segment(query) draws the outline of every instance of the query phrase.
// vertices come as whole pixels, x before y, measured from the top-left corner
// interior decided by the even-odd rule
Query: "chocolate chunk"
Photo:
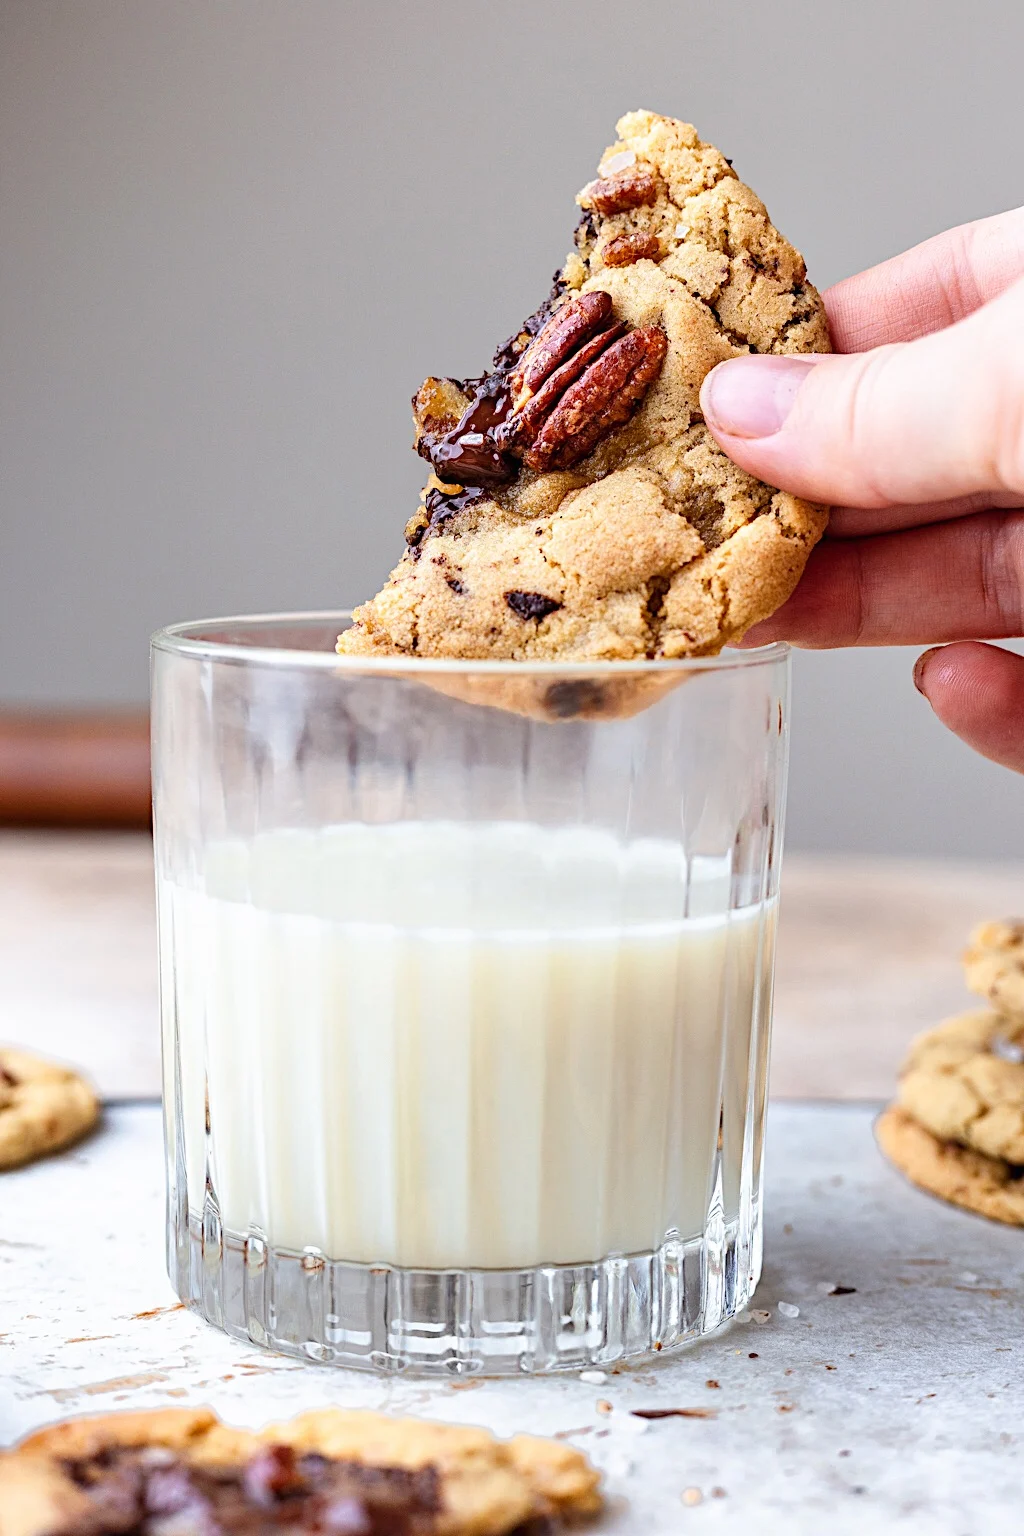
[[[454,428],[440,437],[425,432],[419,439],[416,450],[430,462],[439,479],[462,486],[495,487],[509,483],[516,478],[519,468],[515,460],[496,445],[492,431],[504,421],[510,410],[511,402],[505,374],[494,373],[477,382],[471,402]]]
[[[186,1513],[199,1513],[209,1509],[209,1501],[197,1492],[187,1469],[178,1463],[170,1467],[155,1469],[148,1474],[144,1497],[146,1513],[157,1515]]]
[[[406,536],[408,545],[416,552],[427,532],[440,532],[446,523],[459,512],[488,494],[482,487],[469,487],[456,491],[447,492],[435,487],[426,496],[424,505],[428,518],[427,523],[411,524]]]
[[[604,706],[604,689],[601,683],[593,680],[577,679],[562,681],[551,685],[544,694],[544,706],[548,713],[560,719],[568,719],[588,713],[599,713]]]
[[[445,579],[448,586],[456,595],[464,595],[466,590],[464,584],[457,578],[448,575]]]
[[[574,229],[574,243],[578,249],[596,240],[598,232],[598,227],[593,215],[589,210],[584,210]]]
[[[295,1453],[290,1447],[282,1445],[269,1445],[249,1462],[243,1475],[243,1486],[247,1495],[254,1503],[267,1507],[272,1506],[279,1496],[301,1489],[304,1481],[297,1469]]]
[[[372,1536],[374,1528],[365,1505],[358,1499],[351,1496],[342,1496],[331,1501],[323,1510],[320,1516],[321,1528],[333,1536]]]
[[[509,608],[523,620],[540,620],[561,608],[562,603],[541,593],[517,590],[505,592],[504,597]]]
[[[157,1530],[200,1536],[241,1536],[245,1533],[334,1536],[411,1536],[432,1529],[441,1506],[439,1473],[433,1467],[411,1470],[332,1460],[316,1453],[298,1457],[290,1446],[268,1445],[243,1465],[196,1465],[162,1448],[115,1448],[89,1459],[65,1464],[65,1469],[87,1496],[88,1511],[53,1536],[156,1536]]]

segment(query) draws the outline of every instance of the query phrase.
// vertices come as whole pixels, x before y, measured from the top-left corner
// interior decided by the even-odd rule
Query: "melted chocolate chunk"
[[[497,432],[511,412],[511,399],[507,377],[520,357],[560,303],[567,287],[560,273],[556,272],[550,296],[495,353],[493,371],[477,378],[450,381],[471,401],[456,425],[444,434],[422,430],[416,444],[417,452],[429,462],[440,480],[466,488],[498,488],[513,483],[520,471],[519,461],[498,441]]]
[[[445,492],[436,487],[427,493],[424,505],[429,518],[429,530],[438,531],[454,515],[486,496],[484,488],[471,486],[456,492]],[[419,530],[415,543],[419,544],[428,530],[424,528]]]
[[[517,590],[506,591],[504,596],[507,606],[523,620],[540,620],[563,607],[561,602],[541,593]]]
[[[466,381],[465,389],[474,384],[473,399],[454,429],[440,437],[423,433],[417,445],[418,452],[430,462],[439,479],[462,486],[495,487],[510,483],[520,470],[517,462],[496,444],[493,432],[507,417],[511,408],[511,399],[505,375],[496,372],[478,381]]]
[[[432,1466],[417,1471],[332,1460],[319,1455],[298,1456],[291,1447],[270,1445],[261,1449],[247,1464],[231,1467],[193,1465],[164,1448],[110,1450],[86,1461],[66,1463],[66,1471],[89,1498],[89,1511],[74,1523],[63,1527],[53,1536],[153,1536],[168,1518],[167,1529],[206,1536],[296,1536],[303,1531],[320,1536],[427,1536],[441,1507],[439,1477]]]

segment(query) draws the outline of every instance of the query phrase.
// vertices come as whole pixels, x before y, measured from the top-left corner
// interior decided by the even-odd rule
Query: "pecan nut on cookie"
[[[413,398],[417,450],[431,464],[421,506],[406,528],[407,551],[378,595],[358,609],[337,649],[347,654],[579,662],[711,656],[775,610],[791,593],[826,522],[825,510],[768,487],[735,466],[712,439],[699,410],[700,383],[716,363],[744,352],[799,353],[831,350],[824,310],[799,254],[774,228],[761,201],[735,174],[729,161],[685,123],[641,111],[625,115],[593,181],[580,193],[575,245],[545,302],[496,353],[490,370],[476,379],[429,378]],[[600,691],[593,683],[551,713],[601,713]]]
[[[208,1410],[179,1409],[71,1420],[42,1431],[0,1458],[0,1536],[286,1536],[489,1536],[557,1528],[597,1513],[601,1505],[597,1475],[583,1455],[559,1442],[524,1435],[500,1442],[484,1430],[357,1412],[318,1410],[258,1433],[226,1427]]]

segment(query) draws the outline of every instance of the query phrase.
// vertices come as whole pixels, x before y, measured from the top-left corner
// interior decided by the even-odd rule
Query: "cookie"
[[[942,1141],[954,1141],[994,1158],[1024,1165],[1024,1060],[1006,1033],[1006,1022],[996,1013],[981,1011],[958,1016],[919,1036],[912,1044],[900,1078],[896,1101],[912,1118]]]
[[[897,1104],[883,1111],[875,1126],[877,1139],[884,1154],[912,1183],[948,1202],[991,1219],[1012,1225],[1024,1226],[1024,1179],[1019,1170],[1002,1160],[991,1158],[956,1143],[942,1140],[920,1125]]]
[[[963,960],[967,983],[971,990],[983,996],[1001,1013],[1024,1024],[1024,920],[1007,919],[983,923],[973,930]]]
[[[90,1086],[73,1071],[14,1048],[0,1048],[0,1169],[12,1168],[63,1148],[83,1135],[97,1123],[100,1111],[99,1102]]]
[[[78,1419],[46,1428],[0,1459],[0,1536],[95,1536],[102,1531],[173,1531],[178,1536],[215,1530],[312,1532],[378,1536],[492,1536],[584,1518],[601,1509],[597,1474],[582,1454],[559,1442],[524,1435],[500,1442],[485,1430],[331,1409],[311,1412],[257,1433],[225,1426],[208,1410],[173,1409]]]
[[[712,656],[789,597],[826,522],[825,510],[764,485],[731,463],[712,438],[699,411],[700,383],[719,361],[748,352],[819,353],[831,350],[823,307],[798,253],[774,228],[761,201],[735,174],[728,160],[687,125],[646,111],[624,116],[595,180],[582,190],[575,248],[558,275],[551,296],[496,353],[491,371],[474,380],[428,379],[414,398],[416,447],[432,466],[421,506],[406,529],[407,549],[380,594],[359,608],[337,647],[343,655],[574,662]]]

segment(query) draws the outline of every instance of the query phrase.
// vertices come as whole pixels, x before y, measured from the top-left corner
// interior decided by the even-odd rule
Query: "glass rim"
[[[546,660],[470,659],[406,655],[363,656],[303,650],[292,647],[243,643],[221,638],[210,638],[210,633],[242,626],[265,627],[319,623],[337,625],[340,634],[353,611],[328,609],[239,615],[181,622],[160,628],[150,636],[151,650],[202,660],[357,675],[368,673],[419,675],[426,672],[460,676],[483,675],[615,677],[627,672],[641,675],[735,670],[778,663],[789,657],[792,648],[784,642],[709,656],[671,659]]]

